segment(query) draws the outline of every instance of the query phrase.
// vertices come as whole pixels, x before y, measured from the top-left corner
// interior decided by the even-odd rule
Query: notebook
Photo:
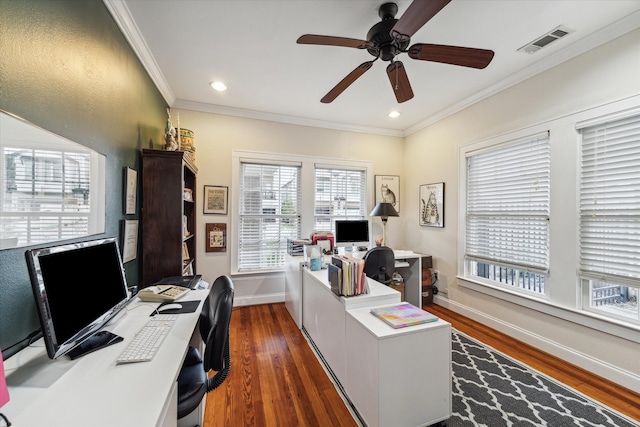
[[[401,303],[396,305],[370,309],[371,313],[385,322],[394,328],[399,328],[437,321],[438,319],[436,316],[421,309],[409,303]]]

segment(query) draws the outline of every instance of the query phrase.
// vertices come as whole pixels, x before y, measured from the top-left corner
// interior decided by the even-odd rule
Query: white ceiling
[[[306,33],[365,39],[369,28],[379,22],[378,9],[383,0],[103,0],[170,106],[174,107],[300,124],[401,136],[409,134],[460,109],[621,35],[640,27],[640,0],[453,0],[411,38],[411,43],[434,43],[488,49],[495,51],[495,57],[488,67],[482,70],[410,59],[405,52],[398,57],[404,64],[415,95],[412,100],[397,104],[385,71],[387,63],[379,61],[330,104],[321,104],[320,99],[358,65],[374,58],[364,49],[296,44],[297,37]],[[520,53],[516,50],[560,25],[576,31],[533,54]],[[221,93],[210,89],[209,82],[223,80],[229,89]],[[400,18],[412,0],[397,0],[399,11],[395,18]],[[398,110],[402,115],[394,120],[386,117],[391,110]]]

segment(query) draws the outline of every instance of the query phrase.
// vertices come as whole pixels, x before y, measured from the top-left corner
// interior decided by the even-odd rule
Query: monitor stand
[[[80,357],[84,355],[105,347],[119,342],[123,341],[123,337],[114,334],[108,331],[103,330],[94,334],[72,349],[67,354],[72,360]]]

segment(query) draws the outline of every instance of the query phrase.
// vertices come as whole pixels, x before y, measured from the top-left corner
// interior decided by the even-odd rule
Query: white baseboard
[[[234,306],[243,306],[264,304],[273,303],[280,303],[285,301],[285,296],[283,291],[278,293],[267,294],[244,296],[238,296],[234,297]]]
[[[614,382],[619,385],[634,391],[640,393],[640,377],[634,374],[582,353],[576,351],[570,348],[488,315],[439,295],[434,295],[435,303],[499,331],[586,370]]]

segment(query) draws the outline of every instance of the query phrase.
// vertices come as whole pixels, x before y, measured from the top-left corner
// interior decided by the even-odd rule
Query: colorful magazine
[[[371,309],[371,313],[381,319],[394,328],[399,328],[437,321],[438,317],[419,308],[409,303],[401,303],[396,305]]]

